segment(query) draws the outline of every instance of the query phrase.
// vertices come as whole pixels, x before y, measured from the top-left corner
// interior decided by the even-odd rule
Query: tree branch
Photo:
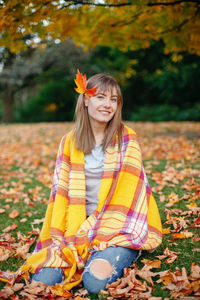
[[[198,5],[200,5],[200,1],[198,0],[175,0],[177,1],[169,2],[150,2],[146,5],[149,6],[157,6],[161,5],[166,6],[175,5],[183,3],[194,3]]]
[[[102,3],[95,3],[90,1],[80,0],[72,0],[70,1],[64,1],[67,2],[71,2],[71,4],[63,5],[62,8],[69,7],[69,5],[89,5],[93,6],[110,7],[115,7],[130,6],[133,4],[130,2],[116,4]]]
[[[127,20],[121,21],[119,21],[115,23],[111,24],[111,27],[115,27],[118,26],[116,27],[126,26],[132,24],[135,20],[137,18],[141,15],[142,15],[142,12],[139,12],[137,13],[131,17],[131,20],[127,21],[129,20],[125,21]]]
[[[127,2],[115,4],[103,3],[96,3],[91,1],[83,0],[65,0],[65,3],[67,3],[61,6],[60,4],[59,10],[60,9],[64,9],[69,7],[73,5],[81,5],[79,6],[86,5],[100,7],[117,7],[130,6],[134,3],[132,2]],[[183,3],[194,3],[198,6],[200,5],[200,1],[198,0],[175,0],[177,1],[169,2],[150,2],[146,4],[146,5],[150,7],[155,6],[159,6],[165,5],[163,6],[177,5]],[[41,8],[48,5],[48,4],[52,2],[47,0],[46,3],[45,3],[41,5]]]
[[[64,2],[70,2],[66,5],[63,5],[62,8],[68,7],[71,5],[89,5],[93,6],[110,7],[115,7],[130,6],[134,3],[132,2],[120,3],[116,4],[102,3],[97,3],[85,0],[71,0],[67,1],[67,0]],[[145,5],[150,6],[157,6],[161,5],[166,6],[170,6],[177,5],[183,3],[194,3],[198,5],[198,6],[200,5],[200,1],[198,0],[174,0],[176,1],[166,2],[150,2]]]
[[[189,22],[194,21],[196,17],[199,13],[200,12],[200,8],[198,7],[194,15],[195,16],[190,17],[192,18],[187,18],[184,20],[179,24],[170,28],[167,30],[161,32],[160,34],[163,34],[171,32],[175,30],[180,30],[183,26]]]

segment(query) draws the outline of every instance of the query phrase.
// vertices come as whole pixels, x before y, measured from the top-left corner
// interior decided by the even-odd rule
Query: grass
[[[31,223],[36,219],[43,219],[46,210],[46,206],[50,191],[51,180],[53,172],[56,153],[59,141],[63,134],[69,127],[67,123],[50,124],[46,124],[37,125],[15,125],[15,132],[12,132],[12,125],[0,127],[0,135],[4,142],[5,146],[1,154],[2,160],[0,167],[0,186],[2,192],[0,198],[0,207],[3,208],[7,205],[9,205],[5,212],[0,215],[0,233],[5,228],[14,222],[18,227],[12,233],[15,238],[18,231],[26,233],[32,229]],[[171,152],[176,153],[174,149],[174,142],[180,144],[179,136],[172,137],[173,143],[161,135],[159,140],[158,132],[164,132],[168,138],[171,132],[184,132],[182,123],[174,129],[167,123],[159,128],[159,123],[156,128],[149,137],[145,135],[145,124],[136,124],[137,131],[141,132],[140,141],[144,140],[144,149],[152,148],[152,152],[150,157],[144,155],[144,163],[151,189],[160,185],[153,180],[153,174],[157,172],[162,174],[170,166],[174,168],[179,173],[188,169],[200,171],[200,154],[195,152],[200,150],[198,139],[193,135],[192,137],[182,136],[182,151],[185,147],[185,155],[179,159],[178,152],[174,159],[165,159],[169,153],[169,151],[163,154],[155,148],[155,143],[166,143],[167,149],[171,145]],[[142,259],[144,258],[153,260],[158,255],[162,255],[165,248],[167,247],[171,250],[183,253],[170,265],[166,265],[163,261],[161,267],[158,271],[169,269],[173,271],[177,268],[185,267],[189,275],[192,263],[198,264],[200,260],[200,253],[192,250],[199,247],[197,242],[191,240],[193,238],[178,240],[174,240],[178,245],[170,244],[170,235],[164,235],[162,245],[153,253],[144,253],[137,263],[138,267],[143,267]],[[174,193],[181,197],[185,194],[191,195],[195,193],[196,189],[191,186],[191,190],[187,191],[182,188],[183,184],[191,180],[191,176],[186,174],[183,180],[179,180],[178,184],[171,186],[171,182],[164,186],[162,190],[154,193],[159,209],[164,228],[169,227],[173,229],[172,225],[166,224],[166,213],[164,212],[169,194]],[[0,270],[4,271],[7,270],[16,271],[22,264],[24,259],[11,257],[6,261],[0,263]],[[161,284],[155,283],[152,295],[164,298],[170,295],[167,290],[163,290]],[[167,209],[177,208],[183,210],[188,210],[187,205],[191,203],[190,199],[177,202]],[[19,210],[20,215],[14,219],[9,218],[9,214],[15,209]],[[191,153],[194,153],[195,159],[185,159],[189,151],[187,147],[190,147]],[[187,229],[197,236],[199,233],[199,228],[189,228]],[[34,139],[29,139],[27,128],[31,128],[33,133]],[[92,294],[88,296],[92,299],[102,299],[102,296]],[[200,177],[197,175],[192,177],[200,187]],[[165,195],[166,201],[160,202],[159,198],[161,194]],[[193,132],[199,132],[198,124],[192,127]],[[26,216],[27,222],[21,224],[20,220]],[[6,131],[10,131],[10,141],[6,137]],[[199,198],[194,201],[199,207],[200,201]],[[28,204],[23,201],[27,198],[32,202]],[[0,290],[5,284],[0,282]],[[26,215],[27,212],[32,213],[31,217]],[[189,221],[193,220],[195,217],[193,216]],[[42,224],[36,226],[41,228]],[[32,245],[31,251],[35,248]],[[27,153],[31,148],[31,153]],[[187,125],[184,130],[187,131]],[[23,138],[25,133],[27,137]],[[43,135],[45,130],[46,136]],[[154,281],[159,278],[155,277]]]

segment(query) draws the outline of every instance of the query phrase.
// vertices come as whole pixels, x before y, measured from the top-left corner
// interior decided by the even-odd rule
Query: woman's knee
[[[33,280],[41,282],[47,285],[55,285],[56,283],[60,283],[64,279],[64,275],[63,271],[59,268],[54,268],[46,267],[48,268],[43,268],[37,273],[31,274],[31,281]]]
[[[93,276],[101,280],[103,280],[110,276],[111,275],[113,271],[113,267],[107,260],[98,258],[94,260],[93,260],[90,265],[90,271]]]
[[[93,293],[97,293],[101,290],[104,290],[106,286],[107,282],[108,282],[112,275],[114,270],[112,265],[107,260],[99,258],[95,258],[97,259],[92,260],[88,266],[85,269],[83,273],[83,283],[84,287],[90,292]]]

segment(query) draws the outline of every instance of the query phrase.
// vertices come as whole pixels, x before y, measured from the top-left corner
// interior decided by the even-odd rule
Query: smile
[[[98,111],[101,113],[107,115],[111,113],[112,112],[106,111]]]

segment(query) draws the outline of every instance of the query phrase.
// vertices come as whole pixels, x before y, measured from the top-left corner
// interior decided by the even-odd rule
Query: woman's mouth
[[[110,111],[100,110],[102,111],[98,111],[102,114],[105,115],[109,115],[110,113]]]

